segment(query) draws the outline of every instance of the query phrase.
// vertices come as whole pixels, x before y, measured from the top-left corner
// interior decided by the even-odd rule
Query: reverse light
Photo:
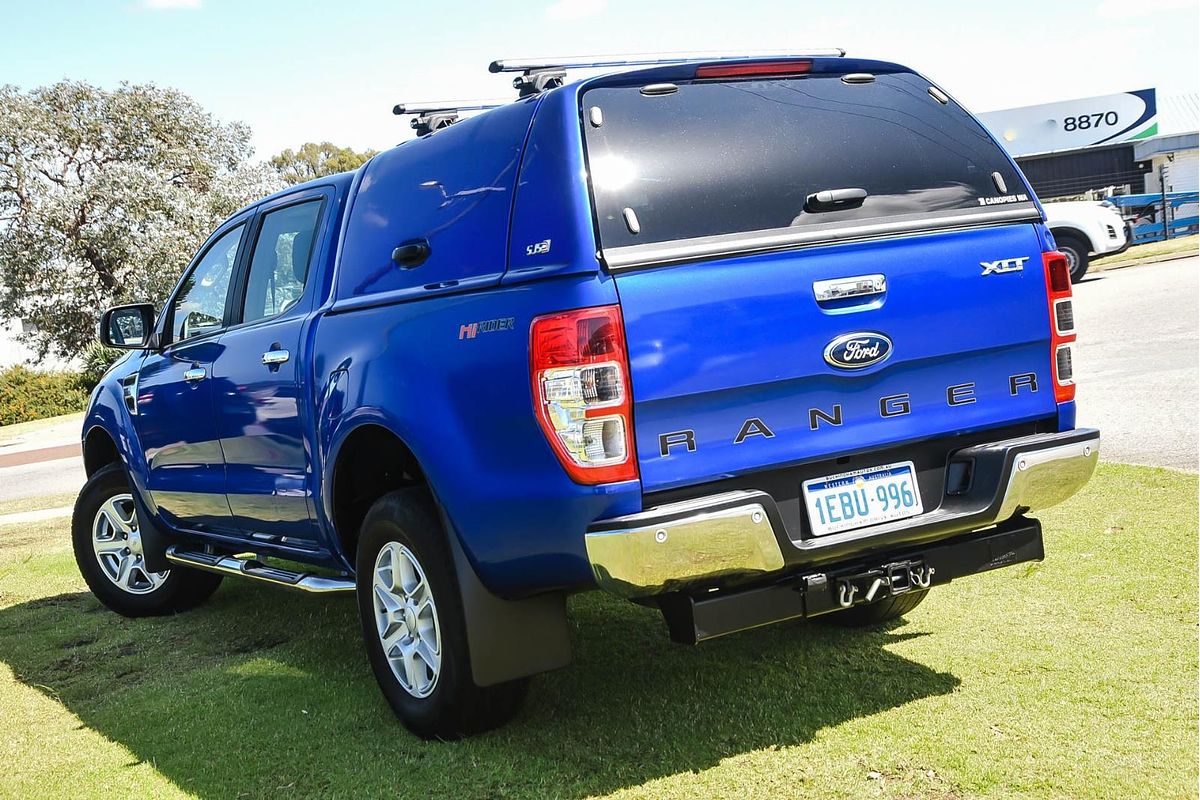
[[[638,474],[633,441],[627,353],[619,305],[582,309],[539,317],[532,322],[530,346],[532,390],[537,419],[550,445],[569,476],[577,482],[588,485],[637,479]]]
[[[1074,400],[1076,392],[1073,371],[1073,350],[1076,339],[1069,265],[1066,256],[1059,252],[1046,252],[1043,256],[1051,331],[1051,346],[1050,357],[1056,403],[1064,403]]]
[[[786,61],[782,62],[767,62],[724,64],[697,67],[695,74],[695,79],[770,77],[810,73],[812,68],[812,61]]]

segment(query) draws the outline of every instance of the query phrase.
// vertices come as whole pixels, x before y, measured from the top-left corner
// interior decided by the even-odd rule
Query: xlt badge
[[[999,274],[1022,271],[1025,263],[1030,257],[1022,257],[1020,258],[1014,258],[1002,259],[994,261],[984,261],[980,262],[983,277],[990,274]]]

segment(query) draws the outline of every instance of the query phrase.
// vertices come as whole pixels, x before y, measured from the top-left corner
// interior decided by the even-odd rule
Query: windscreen
[[[666,86],[605,86],[589,89],[583,96],[583,115],[591,186],[602,245],[606,248],[853,221],[882,222],[899,217],[1029,202],[1023,183],[1005,155],[972,117],[915,73],[886,73],[847,80],[836,74],[720,82],[702,81]]]

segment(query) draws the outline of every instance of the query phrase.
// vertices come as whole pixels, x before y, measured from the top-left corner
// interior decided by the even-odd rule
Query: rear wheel
[[[413,488],[391,492],[374,503],[363,521],[357,555],[357,595],[365,645],[373,671],[387,702],[405,726],[422,738],[453,739],[494,728],[510,720],[519,709],[529,682],[524,679],[482,688],[473,683],[461,599],[451,555],[432,500],[425,489]]]
[[[85,484],[76,502],[72,522],[72,542],[77,565],[88,586],[100,602],[117,613],[130,617],[152,616],[179,612],[196,606],[211,596],[221,582],[222,576],[178,567],[157,573],[146,568],[135,504],[123,465],[115,462],[97,471]]]
[[[1089,249],[1087,243],[1075,236],[1067,234],[1054,237],[1058,250],[1066,256],[1072,283],[1078,283],[1085,275],[1089,267]]]
[[[872,603],[859,605],[840,611],[820,616],[820,620],[838,626],[852,628],[873,626],[899,618],[911,611],[922,602],[928,593],[928,589],[924,589],[905,593]]]

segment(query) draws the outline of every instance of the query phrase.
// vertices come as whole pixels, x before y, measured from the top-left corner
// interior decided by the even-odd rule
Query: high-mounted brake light
[[[768,77],[810,73],[812,68],[812,61],[787,61],[783,62],[766,62],[712,65],[696,67],[695,79],[704,79],[742,77]]]
[[[1047,298],[1050,317],[1051,348],[1050,355],[1056,403],[1064,403],[1074,400],[1076,392],[1073,374],[1073,352],[1076,339],[1069,265],[1066,256],[1059,252],[1048,252],[1043,254],[1046,277]]]
[[[572,311],[535,318],[532,324],[530,350],[533,400],[537,419],[549,443],[569,476],[576,482],[589,485],[637,479],[638,472],[633,440],[627,353],[620,307],[613,305]]]

